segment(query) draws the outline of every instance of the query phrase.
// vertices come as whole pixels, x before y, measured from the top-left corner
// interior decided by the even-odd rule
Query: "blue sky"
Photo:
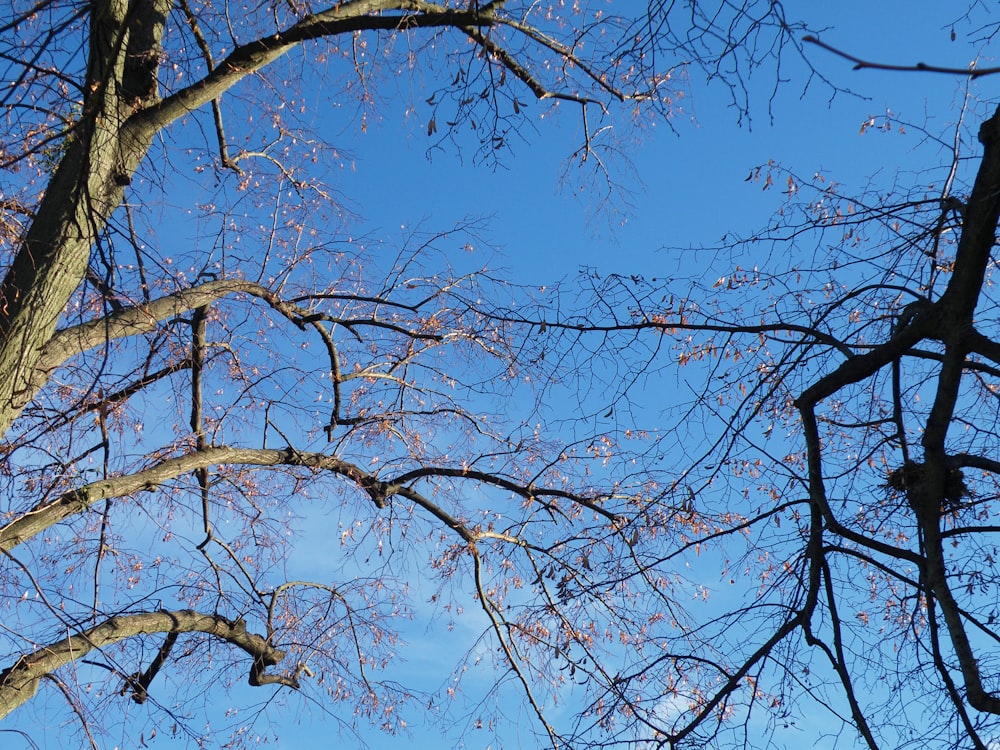
[[[766,191],[746,177],[753,168],[772,160],[807,175],[820,170],[850,187],[862,187],[871,176],[888,181],[895,172],[936,166],[941,153],[924,143],[918,127],[860,134],[861,124],[890,110],[900,121],[926,127],[933,134],[948,134],[965,90],[962,81],[948,76],[850,70],[850,64],[817,48],[807,51],[817,70],[855,93],[836,93],[815,80],[803,95],[805,70],[793,63],[769,111],[770,70],[751,79],[753,118],[741,126],[721,84],[707,84],[694,68],[685,82],[686,96],[671,124],[647,128],[626,151],[632,167],[622,170],[624,214],[608,216],[577,172],[562,179],[568,157],[583,136],[574,110],[553,117],[539,104],[530,105],[537,129],[505,156],[499,169],[475,164],[471,152],[435,151],[428,158],[427,107],[400,100],[380,111],[363,134],[348,110],[334,110],[326,136],[344,149],[341,162],[330,164],[328,181],[343,194],[358,234],[397,240],[415,228],[434,232],[471,218],[484,220],[485,249],[472,261],[506,269],[511,280],[533,286],[551,285],[588,266],[603,274],[693,275],[706,256],[677,250],[716,243],[725,233],[749,234],[765,224],[782,203],[781,185]],[[948,39],[952,18],[939,2],[789,3],[785,11],[823,29],[822,40],[864,57],[889,62],[930,62],[959,66],[967,64],[976,50]],[[433,690],[448,682],[456,657],[472,648],[483,624],[471,613],[457,620],[455,630],[417,625],[407,634],[409,657],[401,672]],[[274,728],[263,718],[253,728],[280,736],[274,747],[356,746],[352,732],[318,710],[302,710],[299,723],[287,719],[302,706],[295,696],[282,696],[270,712]],[[374,749],[450,747],[458,738],[452,733],[442,742],[438,725],[425,721],[415,705],[410,712],[411,737],[390,737],[362,728],[361,737]],[[305,530],[295,565],[301,570],[337,565],[325,531]],[[512,727],[502,730],[502,748],[536,747],[531,720],[511,703]],[[494,676],[487,669],[466,679],[471,696]],[[236,698],[261,701],[261,691],[236,690]],[[465,747],[479,749],[486,745],[475,735],[465,737]],[[705,262],[704,274],[724,273],[727,269]],[[46,747],[44,731],[33,728],[35,740]],[[988,78],[979,84],[986,97],[994,84]],[[750,255],[740,262],[748,266],[759,260]],[[135,739],[124,732],[123,748]]]
[[[512,280],[541,287],[571,277],[584,265],[602,273],[668,275],[677,269],[692,274],[692,258],[706,258],[676,249],[714,244],[726,233],[751,233],[765,225],[782,203],[781,186],[765,191],[745,179],[752,168],[773,160],[806,176],[820,170],[851,188],[862,188],[870,178],[889,180],[896,172],[936,166],[941,155],[910,123],[948,137],[964,94],[964,82],[950,76],[850,70],[850,64],[814,47],[807,54],[818,70],[853,93],[834,93],[817,80],[802,94],[804,70],[793,65],[769,112],[770,70],[751,80],[753,99],[752,121],[740,126],[720,84],[707,84],[694,69],[686,83],[687,95],[671,124],[649,128],[628,152],[635,178],[626,176],[624,224],[595,213],[593,201],[575,194],[576,175],[562,181],[566,159],[582,135],[571,111],[546,120],[495,169],[474,165],[469,155],[428,151],[425,116],[419,103],[409,116],[389,108],[359,138],[356,123],[336,127],[351,156],[335,180],[365,228],[376,235],[399,236],[418,226],[430,232],[474,216],[486,219],[485,236],[500,252],[489,264],[506,268]],[[880,61],[907,63],[921,61],[958,66],[969,63],[973,50],[948,38],[952,18],[940,3],[788,4],[791,17],[802,7],[811,25],[828,28],[821,39],[855,54]],[[408,671],[425,672],[429,686],[442,679],[430,676],[440,653],[466,647],[477,631],[475,622],[445,636],[418,630],[410,634]],[[457,740],[454,733],[442,742],[436,725],[420,721],[419,711],[408,740],[365,732],[365,740],[378,750],[397,748],[401,742],[416,748],[442,748]],[[315,714],[296,729],[282,727],[280,747],[319,745],[331,726]],[[823,722],[808,719],[784,736],[791,746],[812,746]],[[507,730],[499,747],[536,747],[531,732]],[[897,119],[890,132],[860,130],[870,116],[882,121],[889,110]],[[485,748],[485,738],[467,734],[464,747]],[[751,256],[740,260],[746,266],[760,260]],[[492,676],[487,672],[479,677],[484,685]],[[705,274],[721,272],[705,264]],[[980,83],[987,95],[991,82]]]
[[[625,225],[598,214],[588,190],[578,196],[574,183],[587,182],[569,167],[570,180],[562,180],[567,158],[583,137],[577,116],[567,109],[537,124],[538,132],[525,134],[530,143],[516,144],[499,169],[473,165],[471,157],[440,150],[430,156],[420,102],[408,117],[389,109],[363,136],[347,141],[355,163],[341,171],[336,183],[367,226],[391,233],[402,225],[438,228],[471,216],[489,219],[488,237],[502,250],[502,261],[519,281],[548,283],[573,273],[580,264],[617,272],[653,273],[656,267],[672,262],[663,248],[716,243],[725,232],[751,232],[764,225],[780,203],[780,188],[763,194],[759,185],[744,182],[749,170],[772,159],[805,175],[820,170],[855,188],[877,172],[886,174],[911,165],[921,135],[859,134],[861,125],[869,116],[880,117],[888,111],[907,121],[945,130],[955,119],[964,83],[949,76],[851,70],[850,64],[818,48],[810,48],[809,60],[836,84],[855,92],[834,94],[821,82],[815,80],[803,96],[804,70],[793,59],[788,84],[781,87],[769,114],[767,97],[774,78],[768,69],[751,79],[753,109],[750,122],[741,125],[721,83],[706,84],[698,70],[690,71],[686,94],[670,128],[662,123],[641,132],[636,147],[626,147],[636,180],[624,173]],[[824,7],[808,3],[806,19],[828,29],[822,40],[863,56],[893,62],[933,61],[956,66],[969,64],[968,48],[949,41],[948,13],[935,3],[845,3]],[[342,129],[345,141],[358,134],[356,124]],[[386,200],[387,188],[403,200]]]

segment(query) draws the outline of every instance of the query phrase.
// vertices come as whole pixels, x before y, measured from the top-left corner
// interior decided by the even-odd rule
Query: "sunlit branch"
[[[126,308],[84,323],[64,328],[56,332],[44,347],[29,383],[32,390],[18,396],[25,401],[45,384],[54,371],[72,357],[117,339],[149,333],[157,330],[161,323],[210,304],[230,295],[244,294],[263,300],[273,309],[299,327],[310,325],[320,330],[328,349],[332,344],[326,331],[319,329],[316,323],[325,319],[323,315],[317,315],[282,300],[272,291],[257,284],[237,279],[224,279],[208,282],[138,305]]]
[[[559,490],[523,486],[502,477],[477,471],[466,471],[444,467],[424,467],[385,481],[350,462],[327,454],[295,451],[292,447],[285,450],[238,448],[216,446],[162,461],[142,471],[92,483],[64,493],[55,499],[41,504],[24,513],[0,528],[0,550],[7,551],[57,523],[85,511],[100,500],[154,490],[160,485],[189,472],[195,472],[220,464],[268,467],[282,466],[307,468],[340,476],[351,481],[366,494],[378,508],[384,507],[389,498],[395,495],[415,502],[454,530],[467,542],[474,542],[481,537],[460,519],[451,515],[410,486],[415,480],[437,478],[465,478],[511,491],[523,497],[561,497],[583,505],[613,521],[619,517],[603,509],[595,500]],[[505,540],[521,544],[517,538],[510,537]],[[487,533],[483,538],[497,538]]]
[[[52,501],[45,502],[24,513],[0,528],[0,550],[7,551],[57,523],[85,511],[98,501],[154,490],[160,485],[184,474],[214,465],[225,464],[256,466],[296,466],[331,472],[353,481],[368,494],[377,505],[384,504],[386,498],[382,484],[374,477],[350,462],[323,454],[298,452],[292,449],[283,450],[222,447],[210,447],[205,450],[167,459],[139,472],[96,482],[65,492]]]
[[[523,657],[518,653],[516,644],[511,640],[503,627],[504,619],[493,604],[483,586],[482,579],[482,564],[478,553],[473,550],[474,580],[480,606],[489,619],[494,633],[504,654],[507,664],[517,677],[523,692],[537,719],[544,728],[554,750],[560,747],[557,733],[548,721],[542,706],[535,697],[529,680],[524,672]]]
[[[147,108],[135,117],[134,127],[141,129],[159,129],[206,103],[216,99],[246,76],[263,68],[303,42],[360,31],[396,30],[449,27],[461,29],[493,25],[495,12],[476,9],[463,11],[417,0],[352,0],[308,16],[279,33],[239,46],[202,80],[163,99],[160,103]],[[416,11],[395,14],[391,11]]]
[[[280,663],[286,655],[258,635],[248,632],[242,620],[230,620],[218,614],[204,614],[189,610],[179,611],[161,611],[115,616],[88,630],[82,631],[23,655],[13,664],[0,672],[0,717],[4,717],[19,706],[33,698],[42,679],[59,668],[84,657],[92,651],[132,637],[155,633],[204,633],[228,642],[246,652],[253,660],[249,681],[251,685],[280,684],[292,687],[298,687],[297,679],[265,673],[265,668]]]

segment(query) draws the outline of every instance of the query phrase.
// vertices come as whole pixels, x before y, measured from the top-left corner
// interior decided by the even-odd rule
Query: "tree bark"
[[[160,462],[143,471],[99,481],[65,492],[54,500],[35,507],[0,528],[0,551],[6,552],[56,524],[88,509],[95,503],[111,498],[127,496],[143,491],[153,491],[161,484],[198,469],[221,464],[235,464],[247,466],[301,466],[338,474],[357,483],[377,504],[386,500],[378,491],[379,484],[374,477],[351,462],[321,453],[308,453],[291,450],[259,449],[228,447],[211,447],[201,451],[197,451]]]
[[[11,666],[0,672],[0,718],[4,717],[19,706],[33,698],[42,679],[59,668],[83,657],[93,651],[131,637],[154,633],[200,632],[214,636],[241,649],[254,659],[249,680],[252,686],[276,682],[297,688],[296,678],[264,674],[264,668],[278,664],[285,656],[284,652],[271,646],[264,637],[248,632],[243,620],[232,621],[216,614],[204,614],[189,610],[175,611],[160,611],[113,617],[96,626],[45,646],[30,654],[23,655]]]
[[[132,3],[104,0],[92,4],[90,62],[83,111],[67,141],[67,150],[49,184],[32,223],[0,287],[0,434],[8,429],[35,392],[32,380],[44,347],[54,333],[61,315],[85,276],[92,248],[124,196],[125,188],[146,155],[156,133],[188,113],[218,98],[248,75],[261,69],[306,41],[357,31],[425,27],[451,27],[466,31],[494,23],[493,9],[460,11],[417,0],[357,0],[336,5],[301,20],[281,32],[239,47],[202,79],[160,101],[157,78],[162,33],[172,0],[138,0]]]

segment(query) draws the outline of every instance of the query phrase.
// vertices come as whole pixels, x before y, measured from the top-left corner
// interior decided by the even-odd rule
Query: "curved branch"
[[[46,374],[74,356],[112,340],[153,331],[160,322],[176,317],[197,308],[206,306],[223,297],[242,292],[277,303],[276,294],[257,284],[237,279],[224,279],[208,282],[170,294],[143,304],[125,308],[117,312],[57,331],[42,349],[37,369]]]
[[[0,552],[7,552],[56,524],[85,511],[100,501],[154,490],[160,485],[183,475],[221,464],[267,467],[283,466],[302,467],[337,475],[349,480],[366,493],[377,508],[384,508],[390,496],[398,496],[411,500],[443,522],[465,541],[471,543],[480,538],[501,538],[520,543],[515,539],[472,530],[463,522],[407,485],[418,478],[466,478],[503,488],[523,497],[544,496],[562,497],[578,503],[612,520],[619,518],[602,508],[594,500],[562,491],[520,485],[500,476],[445,467],[423,467],[385,482],[351,462],[323,453],[297,451],[292,448],[282,450],[215,446],[167,459],[136,473],[100,480],[68,491],[21,514],[0,528]]]
[[[222,279],[194,286],[139,305],[128,307],[104,316],[58,330],[41,349],[38,361],[29,377],[25,390],[17,394],[15,405],[19,407],[26,405],[48,381],[55,370],[73,357],[114,340],[154,331],[160,323],[212,303],[224,297],[236,294],[246,294],[263,300],[283,316],[300,327],[309,322],[309,313],[302,308],[279,299],[274,292],[258,284],[238,279]]]
[[[304,453],[293,450],[257,449],[230,447],[211,447],[206,449],[164,460],[144,470],[132,474],[100,480],[63,493],[54,500],[36,506],[0,528],[0,551],[8,551],[54,525],[89,508],[99,501],[157,489],[158,485],[188,473],[217,464],[236,464],[252,466],[300,466],[332,472],[354,481],[370,495],[377,506],[385,505],[384,486],[371,475],[350,462],[320,453]]]
[[[156,131],[203,105],[216,99],[249,74],[258,71],[304,42],[357,31],[393,30],[415,28],[451,27],[463,30],[492,25],[494,21],[494,8],[457,10],[419,0],[356,0],[336,4],[326,10],[307,16],[279,33],[239,46],[203,79],[144,110],[133,118],[135,126],[140,130]]]
[[[404,485],[421,478],[430,477],[441,477],[462,478],[495,486],[529,500],[544,497],[562,498],[582,506],[614,523],[624,521],[620,516],[602,507],[600,501],[609,497],[608,495],[598,496],[588,498],[579,494],[552,488],[536,487],[532,485],[523,485],[493,474],[473,469],[446,468],[429,466],[413,470],[397,477],[393,484]]]
[[[276,665],[284,659],[285,653],[269,644],[262,636],[248,632],[243,620],[232,621],[217,614],[204,614],[189,610],[177,611],[161,610],[154,612],[115,616],[88,630],[82,631],[45,646],[30,654],[23,655],[11,666],[0,672],[0,719],[35,696],[41,679],[62,667],[85,656],[92,651],[135,636],[154,633],[177,633],[200,632],[214,636],[241,649],[253,658],[248,681],[253,686],[275,683],[297,688],[299,682],[293,677],[265,674],[265,667]]]

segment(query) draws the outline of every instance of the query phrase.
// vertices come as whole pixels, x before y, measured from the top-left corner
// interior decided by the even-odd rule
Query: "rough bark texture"
[[[217,446],[162,461],[145,470],[88,484],[69,491],[52,500],[32,509],[0,528],[0,551],[7,552],[56,524],[89,509],[98,502],[112,498],[129,496],[144,491],[154,491],[162,484],[199,469],[224,464],[267,467],[280,466],[301,466],[340,475],[351,480],[380,501],[384,501],[384,492],[380,495],[373,477],[359,467],[347,461],[328,455],[285,450],[238,448]]]
[[[84,278],[93,245],[111,215],[121,204],[125,187],[146,153],[157,128],[132,117],[157,100],[156,65],[164,23],[172,3],[167,0],[141,0],[132,4],[110,1],[93,3],[92,15],[89,76],[81,116],[68,140],[67,150],[46,190],[23,242],[0,286],[0,431],[6,431],[23,408],[31,374],[46,343],[50,340],[69,299]]]
[[[458,12],[429,3],[392,0],[355,0],[305,18],[280,33],[237,48],[202,80],[160,101],[157,82],[161,40],[171,0],[140,0],[134,3],[100,0],[93,4],[89,78],[81,116],[68,140],[67,153],[63,157],[10,268],[0,286],[0,432],[7,430],[34,393],[34,372],[68,302],[85,277],[91,250],[113,212],[121,205],[124,193],[156,134],[187,113],[215,100],[245,77],[262,68],[306,41],[364,30],[429,27],[473,28],[492,24],[492,13],[475,10]],[[378,15],[397,10],[403,15]]]
[[[19,706],[33,698],[42,679],[64,666],[85,657],[93,651],[129,638],[156,633],[203,633],[225,641],[247,653],[253,661],[249,680],[254,686],[277,680],[265,673],[263,668],[280,663],[286,654],[272,646],[261,636],[248,632],[245,623],[239,620],[231,621],[218,615],[186,611],[159,611],[113,617],[93,628],[76,633],[23,656],[0,674],[0,718],[4,717]],[[294,687],[294,679],[284,678],[284,682]]]

